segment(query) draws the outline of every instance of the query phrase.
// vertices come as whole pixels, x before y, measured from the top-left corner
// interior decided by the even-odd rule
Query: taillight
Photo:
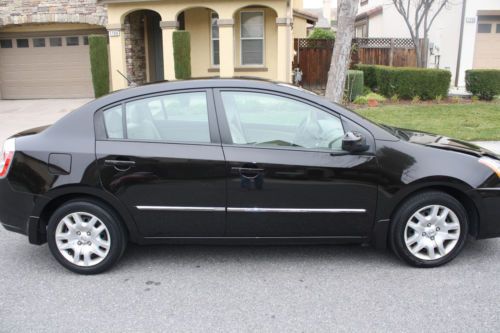
[[[0,156],[0,179],[4,178],[6,177],[12,162],[14,156],[15,150],[15,139],[8,139],[4,144]]]

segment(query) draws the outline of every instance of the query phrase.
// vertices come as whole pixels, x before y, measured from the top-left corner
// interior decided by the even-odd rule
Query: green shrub
[[[366,105],[368,102],[368,98],[365,96],[359,96],[354,99],[353,103],[359,105]]]
[[[365,85],[363,89],[363,95],[366,95],[372,92],[372,90],[368,87]]]
[[[174,63],[176,79],[187,79],[191,78],[191,48],[190,33],[187,31],[175,31],[173,34]]]
[[[417,95],[412,98],[412,103],[414,104],[418,104],[421,100],[420,96]]]
[[[332,30],[328,29],[315,28],[308,37],[308,39],[324,39],[335,40],[335,34]]]
[[[394,67],[378,66],[375,71],[376,75],[378,88],[380,93],[386,96],[391,96],[396,94],[403,99],[411,99],[417,96],[423,100],[427,100],[434,99],[436,95],[447,96],[450,84],[451,74],[448,70],[434,69],[410,68]]]
[[[500,70],[488,69],[480,69],[476,70],[466,70],[466,87],[469,92],[483,100],[492,100],[494,96],[500,94]]]
[[[377,88],[376,71],[377,66],[375,65],[370,65],[358,64],[353,67],[358,70],[363,71],[364,75],[364,79],[365,85],[371,89],[372,90],[376,88]]]
[[[108,49],[108,41],[107,36],[97,35],[91,35],[89,38],[89,48],[91,68],[92,79],[95,97],[97,98],[109,93],[110,89]]]
[[[363,94],[364,86],[364,75],[362,71],[354,70],[349,70],[347,75],[346,82],[346,98],[350,101],[355,100],[358,96]]]
[[[395,94],[390,97],[391,102],[396,103],[400,102],[399,101],[399,97],[398,94]]]
[[[378,102],[382,103],[386,101],[387,99],[383,96],[379,94],[372,92],[364,96],[368,99],[366,100],[376,100]]]

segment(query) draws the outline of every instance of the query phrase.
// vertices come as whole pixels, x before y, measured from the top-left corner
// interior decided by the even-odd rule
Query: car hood
[[[496,154],[489,150],[469,142],[451,138],[444,136],[420,131],[391,127],[390,127],[395,135],[404,140],[412,143],[419,144],[436,148],[456,151],[480,157],[483,156],[487,156],[500,159],[500,155]]]

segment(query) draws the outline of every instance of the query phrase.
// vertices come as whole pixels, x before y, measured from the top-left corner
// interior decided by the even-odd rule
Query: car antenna
[[[117,68],[117,71],[122,77],[126,79],[129,85],[129,87],[136,87],[139,85],[137,84],[131,80],[126,76],[119,70]]]

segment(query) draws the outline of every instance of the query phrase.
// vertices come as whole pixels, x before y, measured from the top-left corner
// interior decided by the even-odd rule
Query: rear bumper
[[[488,189],[478,189],[472,190],[471,196],[475,198],[478,204],[479,216],[479,231],[477,237],[478,239],[482,239],[500,237],[500,188],[490,188]]]
[[[6,230],[26,235],[28,235],[28,227],[30,219],[30,214],[33,210],[36,197],[30,194],[13,191],[6,179],[0,181],[0,222]]]

